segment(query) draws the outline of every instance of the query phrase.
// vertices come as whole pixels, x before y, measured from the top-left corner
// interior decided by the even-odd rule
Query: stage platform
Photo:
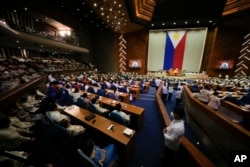
[[[210,77],[206,74],[198,73],[182,73],[178,75],[170,75],[165,72],[148,72],[147,75],[152,76],[164,78],[172,78],[187,79],[207,79]]]

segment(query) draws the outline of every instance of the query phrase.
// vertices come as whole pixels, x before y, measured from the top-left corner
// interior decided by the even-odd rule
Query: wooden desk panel
[[[122,102],[126,103],[130,103],[129,100],[129,94],[128,93],[120,92],[119,93],[119,97],[121,98]],[[109,92],[113,93],[114,91],[110,89],[106,89],[107,92]]]
[[[95,113],[96,117],[94,119],[96,120],[94,124],[93,124],[91,120],[89,121],[86,120],[85,117],[90,114],[93,113],[85,109],[79,107],[75,105],[73,106],[68,107],[63,111],[65,112],[69,115],[70,115],[75,118],[79,120],[85,124],[86,124],[96,129],[106,121],[107,121],[107,118],[100,116],[96,114]]]
[[[148,92],[150,88],[150,84],[151,86],[150,82],[144,82],[144,86],[146,87],[146,91]]]
[[[116,140],[117,141],[118,141],[124,145],[128,145],[130,141],[130,138],[133,138],[134,133],[135,135],[135,130],[133,133],[131,137],[130,136],[126,136],[123,132],[127,127],[123,126],[120,126],[122,125],[111,120],[107,119],[107,121],[106,121],[100,126],[98,126],[99,130],[101,131],[108,136],[112,136],[112,138]],[[113,130],[108,130],[108,128],[110,125],[114,125]]]
[[[137,101],[140,97],[140,87],[129,87],[130,92],[134,95],[133,96]]]
[[[129,94],[127,93],[120,92],[119,94],[120,98],[121,96],[122,102],[126,103],[130,103],[129,98]]]
[[[77,119],[83,123],[95,129],[101,133],[109,137],[115,141],[119,146],[118,146],[121,150],[119,151],[123,154],[122,155],[124,162],[130,161],[131,157],[132,154],[133,156],[135,144],[135,131],[133,131],[131,136],[126,136],[128,135],[123,134],[123,132],[127,127],[101,116],[96,114],[95,121],[96,119],[95,123],[92,123],[92,120],[88,121],[85,118],[85,116],[89,115],[91,112],[85,109],[81,108],[77,106],[72,106],[74,107],[68,107],[63,111],[66,113]],[[114,125],[114,126],[113,130],[108,130],[109,125]]]
[[[140,130],[142,128],[144,120],[144,108],[133,105],[128,104],[123,102],[118,101],[103,97],[100,101],[101,106],[103,107],[108,106],[115,107],[116,104],[119,103],[122,105],[122,111],[126,112],[126,113],[131,115],[131,122],[135,124],[135,128],[136,130]]]
[[[115,122],[111,120],[107,120],[106,122],[99,127],[99,130],[104,133],[104,134],[113,138],[116,142],[123,143],[119,145],[120,150],[123,150],[119,153],[126,158],[123,160],[125,160],[123,165],[126,166],[126,165],[132,158],[134,152],[135,144],[135,139],[134,134],[135,136],[135,131],[133,132],[131,136],[124,135],[123,132],[126,128],[127,127],[122,126],[118,123]],[[108,128],[111,124],[114,125],[113,130],[108,130]]]

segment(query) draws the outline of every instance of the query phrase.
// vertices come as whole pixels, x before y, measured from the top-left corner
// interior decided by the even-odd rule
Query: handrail
[[[191,142],[184,136],[181,139],[181,144],[185,150],[189,153],[190,157],[196,165],[196,166],[203,167],[215,167],[215,164],[204,154]],[[161,84],[157,91],[156,92],[155,97],[156,95],[156,102],[158,106],[159,110],[158,109],[162,122],[162,124],[163,128],[164,128],[169,125],[171,121],[169,117],[166,109],[161,99],[161,92],[163,83],[161,83]]]
[[[235,113],[247,118],[250,118],[250,112],[242,110],[241,108],[242,107],[229,101],[223,100],[221,100],[221,106],[223,106],[227,108],[231,108],[229,109],[231,110]]]
[[[215,163],[220,166],[228,166],[230,161],[231,156],[229,156],[232,151],[239,150],[247,150],[250,146],[249,140],[250,138],[250,131],[244,128],[240,125],[234,122],[227,116],[223,114],[218,111],[214,110],[208,106],[192,96],[193,95],[189,87],[185,85],[184,87],[182,96],[186,114],[188,117],[187,121],[193,131],[197,136],[200,141],[206,149],[206,153],[210,158]]]
[[[28,92],[31,88],[36,86],[43,82],[44,80],[44,83],[46,78],[47,80],[47,75],[44,74],[34,79],[33,80],[23,84],[15,88],[2,93],[0,96],[0,99],[1,109],[6,109],[10,104],[11,103],[15,101]]]
[[[234,132],[238,137],[239,135],[243,138],[247,140],[245,141],[249,141],[250,137],[250,131],[249,131],[241,126],[241,125],[234,123],[231,119],[224,115],[217,112],[211,108],[210,108],[205,104],[200,101],[196,98],[192,98],[192,93],[190,89],[186,86],[184,86],[184,93],[186,93],[188,97],[189,96],[191,101],[195,103],[204,108],[203,112],[205,113],[211,118],[215,120],[222,126],[223,126],[230,129],[230,131]]]

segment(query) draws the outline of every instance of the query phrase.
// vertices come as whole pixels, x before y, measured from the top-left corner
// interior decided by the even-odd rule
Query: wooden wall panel
[[[221,70],[215,69],[215,62],[219,59],[232,59],[235,61],[235,65],[237,63],[237,59],[240,55],[241,45],[243,41],[244,35],[246,35],[248,29],[244,29],[222,25],[218,27],[218,32],[217,30],[216,38],[213,43],[210,44],[213,45],[210,56],[209,57],[207,69],[207,73],[211,76],[215,76],[216,78],[220,73],[223,77],[228,74],[231,78],[234,74],[234,69],[230,70]]]
[[[148,40],[149,36],[147,31],[145,30],[141,30],[128,34],[127,34],[123,37],[126,39],[127,43],[126,42],[127,52],[127,56],[126,54],[127,60],[127,64],[126,69],[127,67],[127,72],[135,72],[139,74],[145,74],[147,71],[147,64]],[[139,69],[132,69],[128,67],[128,60],[130,59],[141,59],[142,63],[142,67]],[[117,62],[117,66],[119,66],[118,64]]]

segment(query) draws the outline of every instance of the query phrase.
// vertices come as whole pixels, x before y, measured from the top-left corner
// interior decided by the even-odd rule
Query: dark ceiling
[[[41,15],[46,15],[47,17],[51,17],[55,20],[69,26],[76,24],[82,25],[92,29],[101,31],[104,30],[110,30],[115,31],[118,33],[124,34],[138,30],[143,28],[152,29],[181,28],[188,27],[207,27],[216,25],[220,20],[226,1],[227,0],[155,0],[155,5],[151,21],[147,21],[139,19],[135,16],[135,7],[134,3],[136,0],[52,0],[36,1],[24,0],[21,2],[10,3],[12,8],[16,7],[20,8],[28,6],[32,10],[39,11]],[[103,11],[106,12],[102,17],[100,8],[104,8]],[[148,0],[137,0],[139,1],[145,2]],[[12,0],[7,1],[11,2]]]
[[[250,5],[249,0],[245,1],[237,0],[224,0],[44,0],[42,1],[26,0],[19,1],[9,0],[0,6],[0,12],[6,10],[12,10],[31,16],[39,22],[45,22],[53,26],[59,30],[72,29],[76,30],[111,31],[121,34],[125,34],[137,31],[144,28],[149,30],[156,29],[188,28],[203,27],[212,27],[222,23],[232,26],[245,27],[250,28]],[[148,5],[155,5],[152,12],[149,20],[145,20],[137,15],[137,7],[145,6],[147,7],[142,9],[143,16],[150,15]],[[14,34],[8,35],[9,31],[1,28],[0,33],[0,43],[7,43],[5,42],[13,39],[9,37]],[[40,46],[33,42],[30,47]],[[225,11],[231,15],[224,16]],[[239,5],[234,5],[239,1]],[[236,11],[237,14],[231,14]]]

